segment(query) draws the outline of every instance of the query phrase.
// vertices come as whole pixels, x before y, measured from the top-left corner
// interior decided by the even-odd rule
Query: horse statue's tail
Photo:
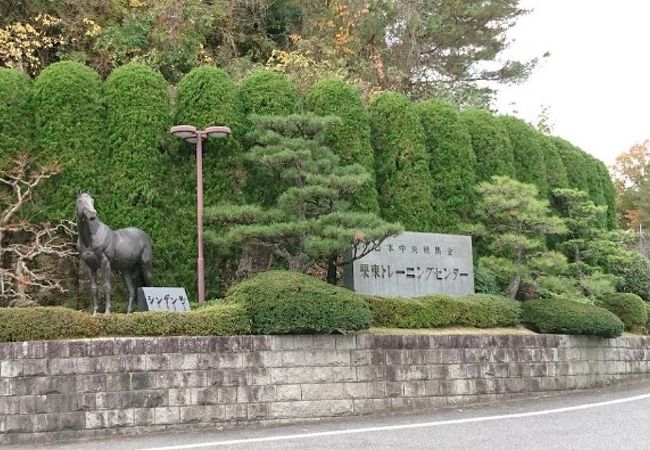
[[[140,260],[141,270],[144,284],[147,288],[153,286],[153,281],[152,277],[153,269],[152,265],[153,253],[153,248],[151,240],[147,238],[147,241],[140,256]]]

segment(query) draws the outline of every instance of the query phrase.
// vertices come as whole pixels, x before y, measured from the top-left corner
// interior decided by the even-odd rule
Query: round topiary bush
[[[499,120],[486,110],[480,109],[469,109],[461,112],[461,117],[471,137],[473,150],[476,157],[476,181],[489,181],[492,176],[505,176],[515,179],[516,175],[514,156],[511,142],[507,131]]]
[[[501,116],[497,118],[507,131],[512,145],[515,167],[515,173],[518,181],[525,183],[536,185],[542,197],[547,197],[549,193],[547,169],[545,163],[544,158],[538,137],[538,132],[531,126],[522,120],[512,116]]]
[[[33,123],[33,116],[30,101],[32,83],[31,79],[23,73],[14,69],[0,68],[0,166],[4,166],[11,158],[21,154],[27,155],[31,153],[31,127]]]
[[[430,100],[417,104],[417,110],[424,130],[426,147],[429,157],[429,167],[433,182],[433,189],[434,213],[433,219],[435,230],[441,232],[456,231],[459,224],[467,221],[473,211],[474,197],[474,187],[476,183],[475,169],[476,159],[472,147],[470,135],[461,119],[457,108],[446,102],[435,100]]]
[[[249,314],[252,334],[291,334],[314,333],[330,333],[336,330],[356,330],[368,328],[372,322],[372,317],[367,304],[362,297],[349,290],[327,284],[313,277],[301,273],[281,271],[269,271],[246,280],[232,287],[227,293],[226,303],[243,305]]]
[[[589,189],[588,179],[585,170],[587,164],[585,156],[581,150],[562,138],[556,137],[549,137],[555,146],[566,170],[568,185],[569,188],[581,190],[588,193]]]
[[[355,192],[352,198],[353,207],[360,211],[377,213],[379,211],[378,196],[375,183],[374,170],[375,161],[370,139],[370,127],[367,114],[364,108],[359,91],[342,80],[334,79],[328,79],[317,83],[309,89],[305,98],[305,104],[307,109],[315,114],[323,116],[332,115],[338,116],[341,120],[340,124],[326,131],[323,142],[336,154],[341,158],[341,162],[345,165],[356,163],[364,167],[371,175],[371,180]]]
[[[300,104],[299,95],[297,90],[293,84],[283,75],[277,72],[264,69],[259,69],[248,75],[243,81],[240,87],[240,93],[242,100],[243,110],[246,115],[250,114],[271,115],[290,115],[298,112]]]
[[[630,293],[614,293],[600,297],[598,305],[613,313],[623,321],[626,331],[632,331],[636,332],[643,331],[648,319],[646,307],[646,303],[637,295]]]
[[[523,302],[522,307],[522,323],[536,332],[577,335],[592,335],[608,338],[619,337],[625,328],[623,322],[611,312],[594,305],[566,299],[547,299]]]
[[[434,216],[432,187],[433,183],[429,169],[424,140],[424,132],[416,110],[406,96],[392,92],[383,92],[375,97],[369,107],[372,142],[375,153],[376,178],[381,214],[384,219],[391,222],[400,222],[407,231],[431,231]]]
[[[43,201],[39,203],[40,219],[54,221],[72,217],[74,209],[74,196],[77,188],[91,188],[95,193],[101,193],[110,180],[106,170],[108,160],[104,145],[105,139],[105,113],[102,100],[102,86],[100,76],[90,68],[75,62],[65,61],[52,64],[41,72],[34,83],[32,100],[35,119],[36,150],[35,155],[40,164],[59,161],[62,172],[39,188]]]

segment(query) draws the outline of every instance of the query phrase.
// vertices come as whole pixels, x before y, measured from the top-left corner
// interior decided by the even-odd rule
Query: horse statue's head
[[[97,213],[94,207],[94,201],[92,197],[89,193],[85,192],[79,192],[77,196],[76,205],[76,214],[78,219],[83,222],[87,222],[94,221],[97,217]]]

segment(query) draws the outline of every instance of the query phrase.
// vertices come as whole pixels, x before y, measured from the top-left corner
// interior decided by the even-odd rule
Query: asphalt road
[[[418,414],[343,419],[314,424],[211,432],[173,433],[114,438],[63,445],[12,447],[8,448],[91,450],[102,449],[119,450],[132,449],[153,450],[217,449],[328,449],[500,449],[650,449],[650,381],[623,386],[527,399],[460,409],[447,409]]]

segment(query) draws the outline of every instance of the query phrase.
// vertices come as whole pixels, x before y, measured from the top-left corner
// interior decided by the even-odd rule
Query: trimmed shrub
[[[569,188],[581,190],[585,192],[589,192],[589,183],[585,169],[587,165],[585,154],[579,149],[567,141],[558,137],[550,137],[558,152],[566,170],[568,185]]]
[[[260,69],[247,76],[240,87],[240,93],[245,114],[276,115],[288,115],[298,113],[300,106],[300,102],[297,90],[289,80],[280,73],[267,70]],[[246,198],[248,203],[257,203],[267,206],[274,205],[279,195],[283,192],[284,188],[278,181],[275,175],[259,165],[247,163],[248,173],[244,190]],[[250,129],[253,125],[247,125]]]
[[[568,188],[569,184],[567,176],[567,172],[562,159],[560,156],[559,151],[556,147],[551,138],[538,132],[537,137],[544,160],[547,171],[547,183],[549,188],[549,192],[558,188]]]
[[[432,189],[433,185],[424,144],[424,133],[417,112],[406,96],[392,92],[383,92],[374,98],[369,107],[372,141],[375,153],[376,178],[381,214],[384,219],[391,222],[399,222],[409,231],[431,231],[434,214]]]
[[[113,314],[108,317],[100,317],[101,334],[107,336],[163,336],[176,335],[199,336],[216,336],[246,334],[250,333],[250,326],[246,309],[240,305],[215,304],[210,306],[184,313],[164,312],[138,312],[130,314]]]
[[[516,177],[514,154],[508,133],[500,121],[486,110],[480,109],[471,109],[461,112],[461,117],[471,136],[473,150],[476,157],[476,181],[489,181],[492,176],[505,176],[515,179]]]
[[[532,184],[536,185],[542,197],[546,197],[549,195],[548,176],[540,141],[538,137],[538,132],[532,127],[522,120],[511,116],[500,116],[498,119],[508,132],[512,145],[515,167],[515,173],[518,180],[524,183]]]
[[[32,81],[28,76],[19,71],[14,69],[0,68],[0,166],[4,165],[9,159],[18,155],[31,153],[31,127],[33,123],[33,116],[29,101],[31,93]]]
[[[456,231],[459,224],[467,221],[473,210],[476,160],[472,147],[470,135],[460,117],[458,109],[454,106],[443,101],[429,100],[418,104],[417,109],[424,130],[426,147],[429,157],[429,168],[433,181],[434,221],[434,230],[442,232]]]
[[[462,326],[483,328],[516,326],[520,318],[520,306],[518,302],[500,296],[479,294],[460,298],[439,294],[430,296],[412,299],[368,297],[367,300],[373,315],[373,325],[379,327],[412,328],[435,328],[453,326]]]
[[[611,257],[607,262],[606,272],[621,278],[616,289],[620,292],[636,294],[645,301],[650,301],[650,261],[644,256],[637,252],[628,252],[626,251]]]
[[[28,308],[0,308],[0,342],[15,342],[35,340],[46,340],[76,338],[93,337],[99,335],[100,327],[98,321],[87,313],[78,311],[63,307],[32,307]]]
[[[300,105],[299,95],[297,90],[293,84],[283,75],[277,72],[264,69],[259,69],[248,75],[243,81],[240,87],[240,92],[244,114],[275,115],[290,115],[298,112]]]
[[[607,208],[606,224],[608,229],[613,230],[617,229],[618,226],[616,210],[616,191],[608,170],[604,163],[600,160],[596,160],[596,170],[602,186],[605,204]]]
[[[603,296],[599,300],[598,305],[613,313],[623,321],[626,331],[643,331],[648,318],[645,302],[637,295],[629,293],[615,293]]]
[[[168,156],[160,151],[161,145],[170,139],[171,109],[168,84],[160,73],[142,64],[130,63],[113,71],[105,83],[105,97],[110,164],[107,169],[110,174],[111,183],[99,213],[113,229],[134,226],[144,229],[151,237],[155,247],[154,272],[157,282],[164,285],[193,285],[194,277],[196,250],[192,239],[187,239],[184,230],[193,229],[193,204],[187,201],[187,195],[178,189],[179,179]]]
[[[339,116],[341,123],[337,126],[327,130],[324,137],[324,143],[340,158],[343,165],[356,163],[361,165],[372,175],[372,179],[353,194],[352,201],[354,209],[365,212],[379,213],[378,196],[374,178],[375,161],[370,139],[370,127],[367,114],[364,108],[359,91],[341,80],[329,79],[320,82],[311,87],[306,96],[305,100],[306,108],[315,114],[324,116],[331,115]]]
[[[269,271],[248,279],[232,287],[228,292],[226,299],[227,304],[243,304],[250,316],[252,334],[283,334],[330,333],[336,330],[356,330],[368,328],[371,324],[372,318],[368,306],[362,297],[349,290],[331,285],[302,273],[279,271]]]
[[[63,61],[51,65],[41,72],[34,83],[33,92],[33,106],[35,118],[36,156],[40,164],[55,161],[60,163],[62,172],[47,183],[39,188],[43,201],[39,203],[40,219],[54,221],[73,217],[75,193],[77,188],[89,188],[98,193],[102,193],[108,180],[105,171],[108,159],[104,150],[105,132],[101,81],[99,75],[87,66],[72,61]]]
[[[578,335],[591,335],[609,338],[621,336],[624,328],[623,322],[611,312],[594,305],[566,299],[545,299],[523,302],[522,307],[522,323],[533,330],[542,333],[548,333]]]
[[[645,304],[647,315],[648,318],[646,322],[646,327],[645,332],[646,334],[650,334],[650,304],[646,302],[644,302]]]

